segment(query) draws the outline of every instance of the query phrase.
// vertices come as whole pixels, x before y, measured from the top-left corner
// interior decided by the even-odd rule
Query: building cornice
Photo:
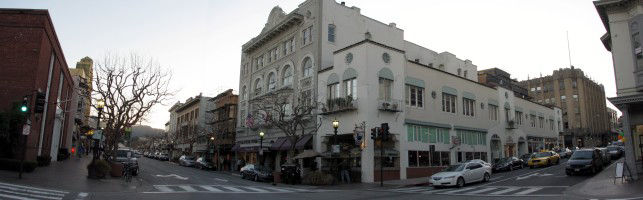
[[[287,15],[285,19],[278,24],[266,31],[261,33],[256,37],[255,37],[243,45],[242,46],[242,52],[247,53],[252,51],[256,49],[267,42],[278,34],[283,32],[294,25],[298,24],[303,21],[303,16],[294,11]]]
[[[365,39],[363,40],[347,46],[338,50],[334,51],[333,54],[336,54],[354,47],[358,46],[362,44],[367,43],[373,44],[384,48],[399,52],[400,53],[405,53],[405,51],[403,50],[380,43],[374,41],[369,39]]]
[[[623,96],[608,98],[609,101],[613,104],[618,107],[622,105],[628,104],[635,103],[643,102],[643,94],[637,94],[635,95]]]

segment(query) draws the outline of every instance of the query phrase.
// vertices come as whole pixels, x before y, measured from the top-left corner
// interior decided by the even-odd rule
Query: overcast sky
[[[72,69],[78,60],[88,55],[96,61],[108,51],[122,53],[134,52],[155,58],[164,66],[172,70],[173,78],[171,87],[180,91],[168,105],[155,108],[143,124],[162,129],[169,118],[168,108],[172,103],[200,94],[213,96],[229,88],[238,89],[241,46],[261,31],[272,8],[278,4],[288,13],[304,0],[291,1],[273,0],[208,1],[204,0],[177,1],[159,0],[106,0],[102,1],[40,0],[1,0],[0,8],[25,8],[48,9],[50,13],[68,64]],[[569,66],[566,35],[569,31],[572,64],[597,82],[604,85],[607,97],[616,96],[616,92],[611,55],[603,46],[599,38],[606,32],[591,1],[587,0],[494,1],[466,0],[457,1],[445,0],[398,1],[382,0],[345,0],[347,5],[360,7],[362,14],[385,23],[395,22],[404,32],[405,39],[438,52],[448,51],[463,59],[470,59],[480,69],[499,67],[520,80],[552,74],[553,70]]]

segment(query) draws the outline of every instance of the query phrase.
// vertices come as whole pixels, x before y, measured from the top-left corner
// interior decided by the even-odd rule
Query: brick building
[[[561,108],[563,112],[563,127],[564,131],[563,136],[565,146],[570,147],[570,146],[589,147],[603,145],[609,143],[609,121],[606,108],[606,99],[603,85],[597,83],[585,76],[582,70],[573,67],[555,70],[552,75],[541,77],[520,82],[521,85],[529,90],[529,96],[533,97],[533,101],[546,105],[553,105]]]
[[[57,160],[58,150],[69,149],[71,145],[72,123],[68,123],[74,116],[68,113],[74,103],[72,98],[74,86],[66,61],[49,14],[47,10],[19,9],[0,9],[0,111],[5,112],[9,110],[14,102],[20,102],[25,95],[34,95],[36,91],[44,92],[46,96],[46,101],[43,114],[32,114],[30,118],[32,124],[27,141],[26,160],[35,160],[38,155],[51,156],[52,161]],[[29,98],[30,105],[33,109],[34,103],[33,98]]]
[[[486,85],[490,87],[494,87],[499,86],[513,91],[515,96],[525,99],[532,99],[529,95],[528,90],[520,85],[516,79],[511,79],[510,74],[498,68],[492,68],[484,70],[478,71],[478,82]]]
[[[234,159],[234,153],[231,149],[235,143],[235,139],[237,116],[238,95],[234,94],[232,88],[221,93],[208,101],[214,102],[214,109],[209,111],[212,115],[212,118],[209,123],[212,127],[213,135],[214,138],[213,143],[215,149],[213,162],[218,166],[218,169],[228,170],[232,169],[230,165]]]

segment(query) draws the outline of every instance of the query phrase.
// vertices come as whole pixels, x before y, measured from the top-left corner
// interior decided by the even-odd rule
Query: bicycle
[[[126,182],[131,182],[132,176],[132,164],[130,163],[124,163],[123,166],[123,177],[124,177]]]

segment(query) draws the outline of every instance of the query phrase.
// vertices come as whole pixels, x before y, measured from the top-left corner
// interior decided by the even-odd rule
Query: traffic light
[[[376,127],[374,128],[372,128],[371,131],[371,139],[375,140],[378,139],[379,135],[379,133],[380,129]]]
[[[29,109],[29,105],[28,98],[26,97],[24,97],[22,103],[20,107],[20,112],[23,113],[27,113]]]
[[[382,123],[381,125],[381,129],[382,137],[385,141],[387,141],[390,135],[388,123]]]
[[[45,103],[46,103],[45,99],[46,97],[45,93],[41,92],[37,92],[36,96],[34,109],[34,113],[43,113],[44,111]]]

